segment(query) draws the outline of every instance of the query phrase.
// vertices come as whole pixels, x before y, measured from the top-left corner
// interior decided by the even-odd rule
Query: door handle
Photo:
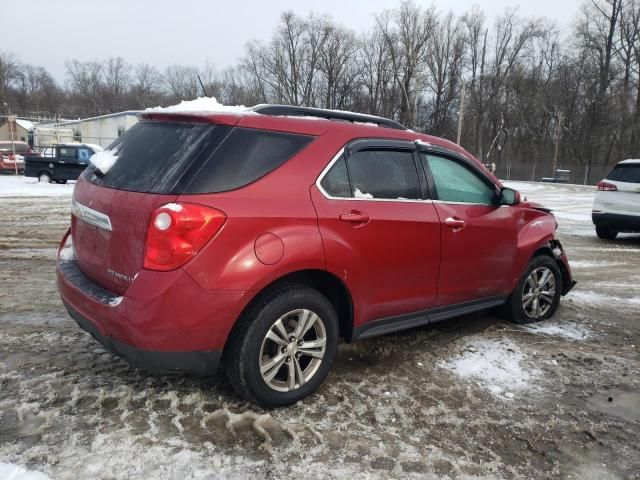
[[[446,219],[444,223],[449,227],[455,232],[461,231],[462,230],[466,227],[466,223],[465,221],[455,217],[450,217]]]
[[[353,223],[358,223],[363,224],[369,222],[370,218],[368,215],[362,212],[352,211],[353,212],[340,214],[339,219],[342,221]]]

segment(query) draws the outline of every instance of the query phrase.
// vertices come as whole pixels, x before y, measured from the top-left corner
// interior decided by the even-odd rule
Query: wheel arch
[[[262,288],[248,302],[236,320],[229,334],[228,339],[240,323],[240,320],[251,307],[264,296],[277,289],[290,285],[303,285],[315,289],[325,296],[335,309],[339,324],[339,336],[349,343],[352,339],[353,331],[353,303],[350,291],[344,283],[335,275],[325,270],[317,269],[304,269],[284,274]]]
[[[555,248],[562,248],[557,240],[550,240],[538,248],[531,257],[530,261],[536,257],[541,256],[547,256],[554,260],[558,266],[562,276],[562,295],[566,295],[573,286],[573,279],[569,270],[563,261],[553,253]]]

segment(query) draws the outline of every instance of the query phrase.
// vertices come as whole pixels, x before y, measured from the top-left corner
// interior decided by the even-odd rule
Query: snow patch
[[[469,342],[464,346],[462,354],[457,358],[438,363],[440,367],[450,370],[459,377],[473,381],[479,386],[488,390],[493,394],[502,398],[513,398],[513,392],[527,390],[530,386],[530,381],[537,376],[538,372],[524,366],[525,355],[518,345],[507,339],[499,340],[474,340]]]
[[[576,324],[572,325],[568,324],[557,324],[546,322],[526,326],[522,328],[532,332],[553,336],[563,337],[568,339],[580,341],[585,340],[591,336],[590,332],[586,327]]]
[[[98,152],[91,156],[90,161],[97,169],[104,174],[108,172],[118,160],[118,152],[117,148],[112,150],[106,150]]]
[[[22,119],[16,119],[15,123],[21,127],[26,130],[30,130],[34,128],[34,123],[28,120]]]
[[[119,297],[115,297],[109,301],[109,306],[114,307],[118,306],[122,301],[124,297],[120,296]]]
[[[187,101],[185,100],[176,105],[165,107],[156,107],[148,108],[144,111],[150,112],[167,113],[187,113],[202,112],[225,113],[232,113],[255,114],[248,108],[241,105],[232,106],[219,103],[215,97],[198,97],[197,99]]]
[[[368,193],[364,193],[357,188],[356,188],[354,192],[354,196],[355,198],[368,199],[373,199],[374,197],[372,194]]]
[[[163,209],[164,208],[168,208],[166,209],[176,212],[181,212],[184,208],[181,204],[175,203],[171,203],[164,205]]]
[[[71,196],[75,182],[70,182],[66,184],[46,183],[39,183],[37,178],[11,175],[0,175],[0,197],[60,197]]]
[[[0,479],[5,480],[51,480],[50,477],[43,473],[36,471],[31,471],[19,465],[8,463],[4,463],[0,462]]]
[[[59,260],[62,262],[66,262],[75,260],[76,256],[75,257],[75,252],[71,235],[69,235],[63,246],[60,250],[59,255]]]
[[[572,290],[565,298],[581,303],[588,303],[602,305],[613,305],[623,303],[634,305],[640,305],[640,297],[628,298],[624,298],[602,294],[590,291]]]
[[[600,267],[610,267],[615,266],[624,265],[624,263],[618,262],[596,261],[577,261],[571,260],[570,265],[572,269],[576,268],[581,269],[590,269]]]

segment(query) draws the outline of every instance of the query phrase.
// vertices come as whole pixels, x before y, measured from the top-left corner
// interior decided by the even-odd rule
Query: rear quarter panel
[[[258,291],[284,275],[304,269],[325,269],[325,257],[315,209],[311,201],[309,189],[333,154],[334,143],[328,135],[316,139],[304,150],[284,164],[252,184],[236,190],[215,194],[181,195],[177,201],[198,203],[219,209],[227,215],[227,220],[218,234],[196,257],[183,268],[206,290]],[[256,254],[256,242],[263,234],[271,234],[267,247],[271,250],[270,255],[277,258],[278,238],[281,243],[282,252],[280,260],[263,263]]]

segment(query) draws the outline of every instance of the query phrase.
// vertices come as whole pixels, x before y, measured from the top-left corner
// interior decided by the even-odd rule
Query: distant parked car
[[[31,149],[28,143],[20,141],[0,141],[0,173],[15,173],[17,165],[18,172],[22,172],[24,169],[24,155],[30,153]]]
[[[592,219],[596,229],[597,236],[602,239],[612,240],[621,232],[633,233],[640,232],[640,159],[635,160],[625,160],[618,163],[605,179],[598,183],[592,214]]]
[[[65,183],[69,180],[76,180],[87,166],[92,155],[102,150],[102,148],[96,145],[75,143],[55,145],[44,149],[39,153],[25,156],[24,175],[31,177],[37,177],[40,182],[47,183],[55,182],[60,183]]]

